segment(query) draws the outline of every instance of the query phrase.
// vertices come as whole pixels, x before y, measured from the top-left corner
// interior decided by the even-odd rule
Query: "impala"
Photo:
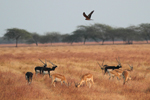
[[[39,66],[35,67],[35,72],[37,76],[37,73],[40,73],[41,75],[42,69],[47,67],[46,58],[45,60],[45,64],[42,60],[38,59],[44,64],[43,66]]]
[[[89,89],[91,87],[91,83],[94,84],[93,77],[93,75],[89,73],[86,74],[81,77],[81,78],[80,82],[77,84],[75,82],[75,84],[76,87],[80,87],[83,83],[84,82],[85,82],[87,86],[87,82],[91,82],[90,83]]]
[[[27,72],[25,75],[26,80],[28,80],[28,83],[31,84],[32,80],[33,73],[31,72]]]
[[[50,76],[52,80],[52,84],[55,88],[55,82],[61,82],[61,86],[63,82],[64,84],[65,82],[66,86],[69,86],[69,82],[68,84],[67,81],[64,75],[58,74],[53,74]]]

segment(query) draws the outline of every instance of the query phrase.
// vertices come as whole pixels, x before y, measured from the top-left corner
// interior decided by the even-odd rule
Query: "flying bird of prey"
[[[87,19],[84,20],[92,20],[91,17],[91,16],[94,11],[95,10],[91,11],[91,12],[88,16],[84,13],[86,12],[83,12],[83,16]]]

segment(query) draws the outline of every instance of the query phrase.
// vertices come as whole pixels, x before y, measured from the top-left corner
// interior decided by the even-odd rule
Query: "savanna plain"
[[[30,46],[22,47],[1,47],[0,50],[0,100],[150,100],[150,44],[134,44],[132,45],[77,45],[73,46],[69,45],[55,46],[44,46],[34,47]],[[119,57],[121,64],[123,68],[129,68],[128,64],[133,65],[133,71],[129,73],[132,79],[133,80],[129,80],[124,86],[123,83],[123,79],[119,80],[115,78],[109,79],[108,74],[104,75],[98,64],[99,62],[101,65],[104,59],[104,64],[111,65],[116,65],[119,63],[115,59]],[[51,78],[47,75],[43,75],[38,74],[36,77],[34,68],[37,66],[44,66],[39,59],[45,62],[45,59],[49,60],[58,66],[55,71],[51,71],[51,74],[58,73],[64,75],[69,83],[71,83],[71,85],[67,87],[66,85],[59,82],[56,83],[55,88],[51,83]],[[74,82],[77,83],[79,82],[82,75],[87,74],[85,73],[89,73],[93,74],[94,83],[90,88],[84,84],[80,87],[76,89]],[[33,73],[33,77],[32,82],[29,86],[25,77],[25,73],[29,71]],[[47,61],[47,67],[52,67],[52,65]]]

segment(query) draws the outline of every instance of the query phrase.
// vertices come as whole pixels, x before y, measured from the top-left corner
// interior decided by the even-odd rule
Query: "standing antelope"
[[[44,64],[42,67],[40,66],[35,67],[35,72],[37,76],[37,73],[40,73],[41,75],[42,69],[47,67],[46,58],[45,60],[45,64],[42,60],[38,59]]]
[[[116,66],[111,66],[105,65],[103,68],[100,66],[103,71],[104,69],[104,74],[105,76],[106,72],[111,71],[115,69],[123,68],[122,67],[120,62],[121,61],[116,59],[118,63],[118,65]],[[99,65],[100,65],[100,64],[99,63]]]
[[[120,79],[121,77],[122,75],[124,79],[125,77],[124,76],[126,75],[124,74],[129,72],[127,71],[132,71],[133,70],[133,66],[131,66],[128,64],[130,67],[130,69],[115,69],[112,71],[107,71],[110,77],[109,79],[112,77],[117,77],[117,79]]]
[[[131,66],[128,64],[130,67],[130,69],[126,70],[125,69],[122,73],[122,76],[124,80],[123,85],[125,85],[125,83],[129,80],[131,80],[131,76],[129,76],[129,71],[132,71],[133,69],[133,65]]]
[[[53,64],[50,60],[49,62],[54,66],[51,68],[45,68],[47,67],[42,68],[42,71],[43,75],[48,74],[49,74],[49,78],[50,76],[50,71],[54,71],[55,69],[56,67],[57,69],[57,65]]]
[[[103,65],[104,61],[104,59],[102,65],[100,65],[97,61],[98,65],[101,67],[102,73],[105,68],[106,67],[109,65]]]
[[[26,80],[28,80],[28,83],[31,84],[32,80],[33,73],[31,72],[27,72],[25,75]]]
[[[64,75],[58,74],[53,74],[50,76],[52,80],[52,84],[55,88],[55,82],[61,82],[61,86],[63,82],[64,84],[65,82],[66,86],[69,86],[69,82],[68,84],[67,81]]]
[[[117,77],[118,81],[119,79],[120,81],[121,75],[113,70],[114,71],[107,71],[109,75],[109,80],[112,76],[112,78]]]
[[[87,86],[87,82],[90,82],[89,89],[91,87],[91,83],[94,84],[93,77],[93,75],[89,73],[86,74],[82,76],[80,82],[77,84],[76,82],[75,85],[77,88],[81,86],[83,82],[85,82]]]

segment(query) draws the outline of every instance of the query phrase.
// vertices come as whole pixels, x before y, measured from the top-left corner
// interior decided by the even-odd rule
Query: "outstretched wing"
[[[92,13],[93,15],[94,9],[88,16],[88,18],[91,18]]]
[[[83,16],[87,18],[88,16],[84,13],[86,12],[83,12]]]

